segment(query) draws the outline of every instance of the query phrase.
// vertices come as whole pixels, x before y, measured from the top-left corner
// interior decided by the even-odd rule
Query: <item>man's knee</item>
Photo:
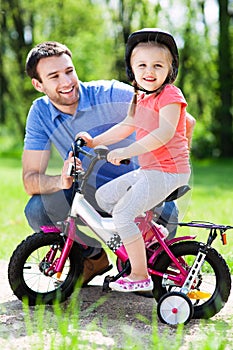
[[[45,225],[50,223],[48,217],[46,217],[45,212],[42,201],[40,195],[35,195],[30,198],[24,210],[25,215],[29,225],[31,226],[33,230],[37,231],[40,230],[40,226],[44,224]]]
[[[25,209],[25,214],[29,224],[34,230],[40,229],[40,226],[47,225],[56,225],[57,221],[64,220],[68,214],[72,200],[72,189],[68,190],[60,191],[49,194],[40,195],[36,195],[32,196],[27,205]]]

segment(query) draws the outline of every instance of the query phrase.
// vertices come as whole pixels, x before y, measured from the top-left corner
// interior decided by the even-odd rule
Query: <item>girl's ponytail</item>
[[[138,89],[136,81],[134,80],[132,83],[133,88],[134,86],[134,93],[131,103],[129,107],[128,114],[130,117],[134,117],[136,110],[137,105],[137,101]]]

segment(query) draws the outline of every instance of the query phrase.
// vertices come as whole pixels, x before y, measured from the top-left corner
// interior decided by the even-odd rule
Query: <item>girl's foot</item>
[[[127,277],[121,278],[120,277],[117,281],[109,283],[109,287],[113,290],[121,292],[132,292],[145,291],[149,291],[153,290],[153,282],[150,276],[148,279],[147,279],[135,281],[131,280]]]

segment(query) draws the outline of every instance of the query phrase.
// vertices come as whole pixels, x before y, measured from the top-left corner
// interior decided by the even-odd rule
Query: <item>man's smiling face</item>
[[[47,95],[53,104],[62,112],[70,114],[74,114],[76,110],[78,103],[78,78],[75,69],[73,65],[72,60],[67,54],[61,54],[63,55],[43,58],[40,60],[37,66],[37,71],[40,78],[40,82],[36,79],[32,79],[32,84],[38,91],[42,92]]]

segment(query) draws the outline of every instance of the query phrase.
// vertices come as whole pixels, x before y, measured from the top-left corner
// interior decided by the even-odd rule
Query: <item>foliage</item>
[[[39,95],[32,87],[29,79],[25,76],[24,66],[27,53],[36,43],[47,40],[55,40],[63,42],[71,48],[75,65],[80,79],[84,80],[117,78],[122,81],[126,80],[124,65],[124,51],[125,43],[130,32],[145,27],[160,27],[173,33],[177,40],[180,52],[180,68],[177,83],[184,93],[189,104],[188,110],[197,119],[197,123],[193,145],[193,154],[200,158],[214,156],[232,156],[233,149],[232,112],[232,44],[233,29],[231,25],[232,17],[232,10],[230,6],[230,0],[197,1],[193,0],[178,1],[170,0],[119,0],[115,1],[109,0],[69,0],[65,1],[57,0],[39,0],[35,2],[27,0],[10,0],[2,2],[0,18],[1,32],[0,79],[2,83],[0,93],[1,98],[0,113],[0,122],[2,126],[0,136],[13,133],[15,137],[9,142],[12,148],[18,144],[22,145],[26,116],[32,101]],[[209,17],[210,12],[218,15],[219,10],[219,19]]]

